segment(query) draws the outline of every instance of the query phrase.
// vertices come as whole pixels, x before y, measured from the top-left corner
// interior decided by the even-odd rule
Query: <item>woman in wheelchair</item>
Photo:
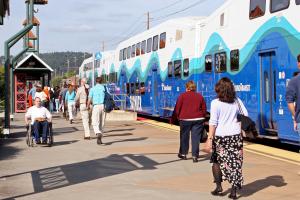
[[[34,106],[30,107],[25,115],[25,121],[27,128],[29,125],[29,120],[27,119],[31,118],[31,125],[33,129],[34,136],[36,144],[40,144],[41,143],[40,138],[40,130],[42,130],[42,143],[45,144],[47,143],[47,137],[49,133],[49,123],[52,123],[52,116],[51,114],[45,107],[41,106],[41,99],[38,97],[36,97],[34,102]]]

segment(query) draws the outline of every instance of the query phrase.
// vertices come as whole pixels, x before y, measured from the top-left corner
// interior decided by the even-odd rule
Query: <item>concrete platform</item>
[[[95,139],[89,140],[83,140],[83,130],[81,121],[75,119],[75,124],[70,124],[58,115],[54,117],[54,147],[48,147],[39,146],[32,148],[27,147],[25,143],[25,129],[23,125],[23,115],[17,115],[14,120],[11,138],[0,140],[0,199],[89,199],[123,199],[141,200],[139,199],[179,200],[186,199],[193,200],[204,199],[202,200],[227,199],[227,196],[219,197],[213,197],[210,193],[214,186],[212,180],[211,168],[208,155],[202,154],[199,163],[192,163],[191,159],[184,161],[177,159],[178,141],[178,131],[168,127],[159,126],[143,121],[119,122],[108,122],[105,129],[105,135],[103,139],[104,145],[97,145]],[[300,175],[299,177],[300,166],[297,162],[297,154],[288,152],[284,155],[293,155],[290,160],[282,160],[274,155],[264,154],[263,150],[259,149],[260,155],[256,153],[256,146],[252,152],[244,150],[244,166],[243,171],[245,180],[243,189],[239,193],[240,199],[263,200],[288,200],[300,199],[299,186]],[[224,184],[225,194],[228,194],[229,184]],[[254,144],[247,144],[249,147]]]

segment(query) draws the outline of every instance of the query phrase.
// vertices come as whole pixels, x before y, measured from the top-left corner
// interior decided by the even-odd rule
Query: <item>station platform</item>
[[[181,160],[177,158],[177,154],[179,146],[179,127],[146,119],[140,119],[136,121],[111,121],[107,122],[103,139],[104,145],[97,145],[95,136],[91,130],[92,140],[83,140],[83,129],[81,120],[76,119],[74,124],[70,124],[58,114],[54,114],[53,124],[54,136],[54,145],[50,147],[43,146],[27,147],[25,139],[24,115],[17,114],[12,124],[11,134],[8,139],[0,139],[0,199],[80,199],[103,199],[112,200],[116,199],[147,200],[157,199],[162,200],[180,200],[185,199],[194,200],[201,199],[205,200],[226,199],[230,188],[227,182],[223,184],[224,196],[214,197],[210,193],[214,186],[209,159],[209,155],[202,152],[198,163],[193,163],[190,155],[188,160]],[[244,187],[239,192],[239,199],[278,200],[300,199],[299,185],[300,175],[300,155],[297,153],[245,142],[243,171],[244,177]],[[200,144],[201,149],[204,144]]]

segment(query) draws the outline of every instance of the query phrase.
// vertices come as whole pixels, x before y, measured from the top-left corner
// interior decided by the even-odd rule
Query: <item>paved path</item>
[[[227,195],[223,197],[214,197],[209,194],[214,186],[212,182],[211,168],[207,156],[203,154],[199,163],[192,163],[191,159],[184,161],[177,159],[178,139],[178,134],[165,128],[161,128],[142,122],[111,122],[107,124],[103,141],[105,145],[96,145],[96,139],[88,141],[83,139],[83,130],[80,120],[71,125],[57,115],[54,120],[54,147],[38,147],[28,148],[25,143],[25,135],[22,117],[18,114],[13,124],[11,139],[0,140],[0,199],[70,199],[74,200],[93,199],[112,200],[116,199],[147,200],[182,200],[187,199],[192,200],[201,199],[206,200],[227,199]],[[245,180],[244,187],[240,194],[240,199],[269,200],[290,200],[300,199],[299,184],[300,176],[298,175],[299,165],[259,155],[245,151],[244,166],[244,174]],[[224,185],[225,191],[229,187],[228,183]]]

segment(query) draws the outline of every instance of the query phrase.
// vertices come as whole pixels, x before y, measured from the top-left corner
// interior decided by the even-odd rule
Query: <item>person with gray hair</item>
[[[89,112],[87,106],[88,101],[89,85],[86,84],[86,80],[87,79],[83,78],[81,80],[81,87],[78,88],[75,99],[76,104],[79,104],[80,106],[80,112],[84,129],[84,139],[90,139],[90,135],[89,120]]]

